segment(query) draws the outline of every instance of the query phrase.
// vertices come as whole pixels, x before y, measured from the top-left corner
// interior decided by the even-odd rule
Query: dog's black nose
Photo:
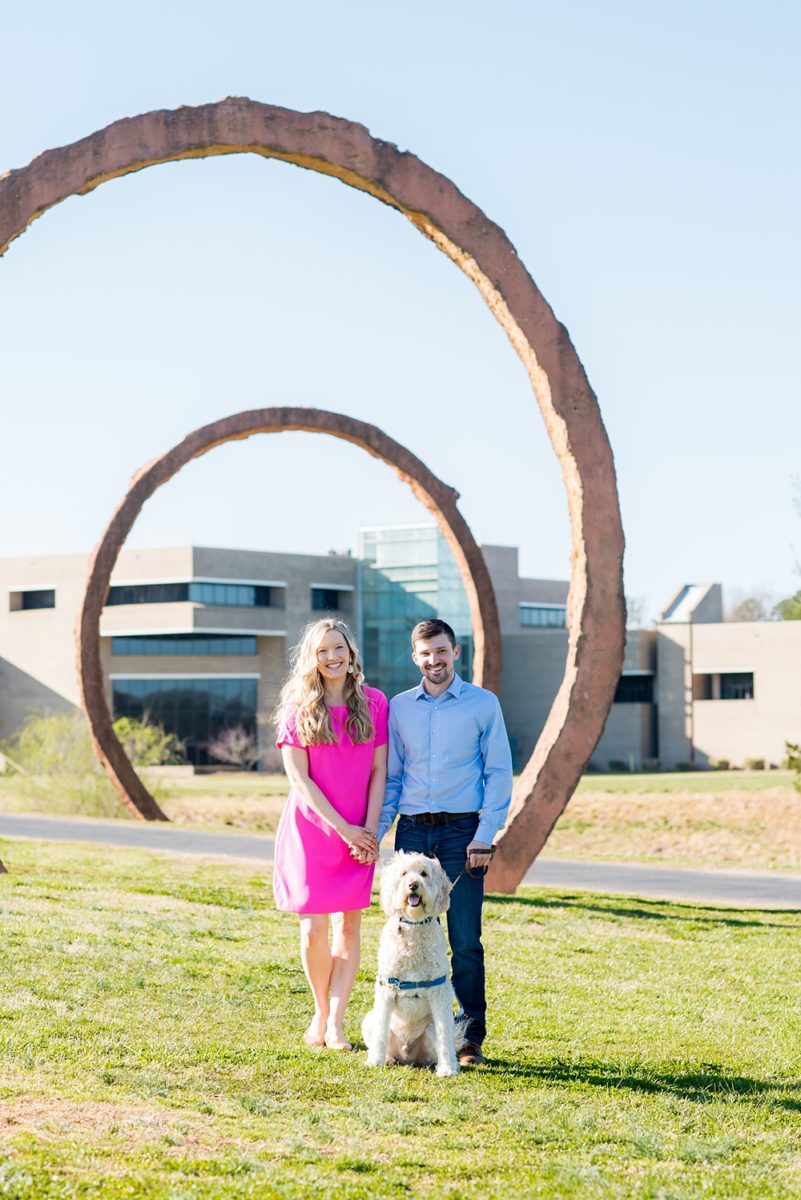
[[[412,893],[416,893],[419,888],[418,882],[413,882],[410,884],[409,891]]]

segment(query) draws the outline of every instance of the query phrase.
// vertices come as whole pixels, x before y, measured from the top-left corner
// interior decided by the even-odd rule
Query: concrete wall
[[[779,765],[785,757],[784,741],[801,739],[801,622],[730,623],[694,625],[692,631],[692,669],[694,675],[754,672],[754,694],[751,700],[695,700],[692,704],[696,761],[700,767],[715,759],[727,759],[735,766],[743,766],[747,758],[761,758]],[[690,664],[689,627],[661,625],[658,632],[661,758],[663,766],[689,760],[690,740]]]
[[[592,765],[601,770],[607,770],[611,761],[621,761],[640,771],[645,761],[657,758],[657,728],[655,704],[631,703],[613,703],[604,731],[591,759]],[[655,674],[656,662],[656,636],[653,630],[628,630],[622,674]]]
[[[500,700],[511,742],[515,769],[519,769],[528,759],[543,727],[564,673],[567,650],[567,632],[559,629],[529,629],[503,636],[503,661]]]
[[[57,556],[30,556],[0,560],[0,736],[9,737],[32,711],[72,711],[78,705],[78,690],[75,660],[74,629],[84,589],[87,563],[86,555],[61,555]],[[9,593],[19,588],[55,588],[55,608],[11,611]]]
[[[114,572],[111,583],[189,581],[195,578],[283,582],[286,589],[276,589],[269,608],[243,608],[190,603],[115,605],[105,609],[101,619],[101,654],[106,673],[130,676],[146,674],[172,675],[259,672],[259,740],[271,765],[278,761],[270,719],[287,666],[287,654],[305,624],[326,614],[311,610],[311,587],[324,586],[341,589],[341,609],[335,614],[356,625],[356,559],[342,555],[298,555],[185,546],[157,549],[123,549]],[[9,737],[32,711],[74,710],[78,704],[74,631],[83,597],[89,555],[68,555],[0,559],[0,737]],[[116,633],[157,632],[190,632],[194,630],[247,631],[259,633],[258,656],[111,656],[111,636]],[[55,587],[56,608],[10,611],[9,590]]]
[[[552,604],[567,604],[568,582],[560,581],[520,578],[518,571],[518,548],[483,544],[481,548],[491,577],[498,604],[501,630],[504,635],[522,632],[519,607],[521,602]],[[528,637],[529,627],[524,629]]]

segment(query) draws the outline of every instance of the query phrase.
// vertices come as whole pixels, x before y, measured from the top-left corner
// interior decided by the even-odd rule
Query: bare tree
[[[257,738],[255,733],[247,730],[242,726],[237,726],[224,729],[207,743],[206,748],[210,756],[222,762],[237,766],[244,770],[250,770],[258,763],[259,757]]]
[[[626,595],[625,599],[627,614],[626,625],[628,629],[636,630],[643,628],[646,606],[646,598],[641,596]]]
[[[749,590],[736,589],[732,592],[725,616],[726,621],[737,622],[754,622],[775,619],[774,608],[777,599],[763,585]]]

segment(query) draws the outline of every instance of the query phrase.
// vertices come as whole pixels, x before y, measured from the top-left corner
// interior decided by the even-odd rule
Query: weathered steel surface
[[[474,681],[497,692],[500,678],[501,640],[497,607],[493,587],[483,556],[457,506],[458,493],[438,479],[418,458],[375,426],[342,414],[310,408],[269,408],[238,413],[193,431],[179,444],[141,470],[132,480],[128,491],[110,521],[90,561],[87,583],[76,633],[81,696],[96,752],[128,807],[139,817],[167,819],[132,767],[114,731],[106,697],[100,651],[99,622],[116,559],[145,501],[186,464],[218,445],[260,433],[277,433],[289,430],[325,433],[349,441],[390,465],[435,517],[454,554],[468,595],[474,634]]]
[[[515,789],[512,813],[487,883],[497,890],[512,891],[541,848],[567,803],[603,729],[622,664],[625,616],[622,586],[623,539],[612,454],[595,397],[565,328],[558,322],[504,234],[446,178],[392,144],[373,138],[364,127],[323,113],[302,113],[232,97],[214,104],[148,113],[119,121],[67,147],[51,150],[0,179],[0,253],[50,206],[76,194],[86,194],[104,181],[157,163],[249,151],[332,176],[395,207],[461,268],[477,287],[525,365],[564,478],[573,536],[572,568],[568,612],[569,642],[565,675],[538,744]]]

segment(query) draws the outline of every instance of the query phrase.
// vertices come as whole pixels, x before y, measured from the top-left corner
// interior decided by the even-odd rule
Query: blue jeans
[[[480,1046],[484,1040],[486,1011],[484,955],[481,939],[481,917],[484,889],[483,877],[473,878],[464,873],[452,891],[447,918],[448,932],[452,955],[452,982],[460,1010],[458,1017],[467,1017],[466,1038]],[[420,853],[437,858],[452,881],[464,870],[467,846],[474,838],[479,821],[478,814],[436,826],[417,823],[401,815],[396,829],[395,850]]]

